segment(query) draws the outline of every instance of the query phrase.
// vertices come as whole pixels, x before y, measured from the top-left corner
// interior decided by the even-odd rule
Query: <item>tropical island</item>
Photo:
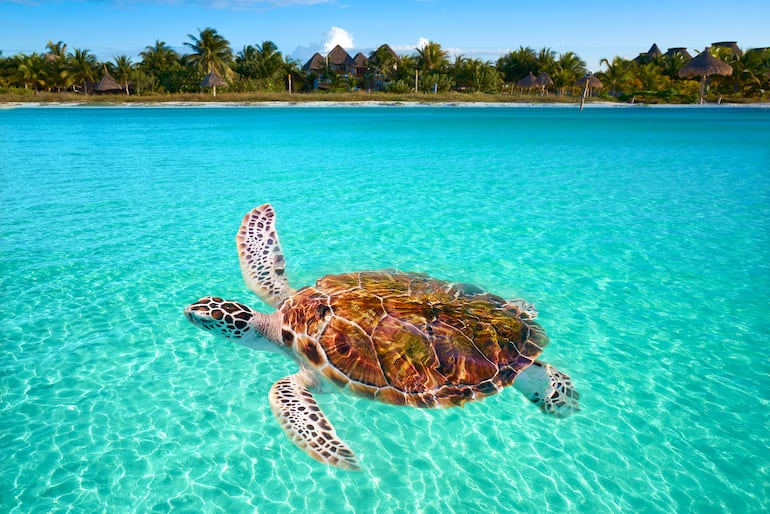
[[[70,48],[63,42],[48,41],[45,52],[0,57],[0,102],[142,103],[215,101],[232,102],[394,101],[415,102],[553,102],[574,103],[578,97],[602,101],[653,104],[662,103],[767,103],[770,86],[770,48],[741,49],[735,42],[717,42],[694,57],[683,47],[662,51],[655,45],[632,60],[617,56],[601,60],[602,71],[590,75],[584,61],[572,51],[558,53],[548,48],[519,47],[493,62],[456,55],[452,60],[439,43],[430,41],[410,54],[399,55],[385,43],[367,55],[362,53],[352,56],[339,45],[325,55],[317,53],[304,64],[283,54],[271,40],[234,52],[228,40],[212,28],[205,28],[184,43],[189,52],[180,53],[159,39],[141,51],[138,63],[126,55],[119,55],[109,62],[101,62],[87,49]]]

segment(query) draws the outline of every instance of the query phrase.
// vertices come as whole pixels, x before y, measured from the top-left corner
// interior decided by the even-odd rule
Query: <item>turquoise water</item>
[[[4,512],[427,512],[762,512],[770,502],[770,318],[770,110],[749,108],[586,108],[569,107],[235,107],[17,108],[0,110],[0,257],[3,311],[0,321],[0,510]],[[320,395],[317,400],[357,455],[364,471],[351,473],[317,464],[289,442],[271,415],[266,396],[272,382],[296,370],[291,362],[210,337],[184,320],[182,308],[204,294],[223,295],[266,310],[242,283],[233,239],[243,213],[268,200],[275,206],[291,283],[297,288],[326,273],[393,267],[480,284],[503,296],[522,296],[536,305],[552,341],[542,358],[570,374],[581,393],[582,412],[565,420],[547,419],[513,389],[463,408],[431,411],[395,407],[339,395]]]

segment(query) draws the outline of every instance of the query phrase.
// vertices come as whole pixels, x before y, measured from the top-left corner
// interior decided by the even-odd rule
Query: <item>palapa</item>
[[[713,56],[706,49],[691,60],[680,69],[678,73],[679,77],[688,78],[701,77],[700,91],[698,104],[702,104],[704,100],[706,83],[709,76],[716,75],[731,76],[733,71],[732,67],[726,63]]]
[[[706,50],[704,50],[680,69],[678,74],[680,77],[687,78],[715,75],[724,75],[728,76],[732,74],[732,67],[719,59],[713,56]]]
[[[227,82],[218,74],[214,71],[211,71],[203,80],[200,84],[200,87],[208,88],[212,88],[212,95],[216,97],[216,88],[219,86],[228,86]]]
[[[589,88],[602,88],[603,86],[602,82],[594,75],[590,73],[580,78],[576,81],[576,85],[581,86],[586,86]]]
[[[327,55],[328,64],[331,69],[337,72],[347,73],[351,72],[355,65],[353,58],[339,45],[336,45]]]
[[[604,84],[590,72],[588,74],[581,78],[576,81],[576,85],[584,87],[583,92],[581,98],[580,107],[581,112],[584,106],[586,96],[591,88],[602,88]]]
[[[122,86],[110,75],[107,69],[106,65],[104,65],[104,74],[100,80],[95,86],[95,90],[101,92],[106,92],[111,91],[122,90]]]
[[[303,71],[308,72],[320,72],[325,69],[326,65],[326,59],[320,53],[316,52],[305,64],[302,68]]]
[[[353,58],[353,64],[355,72],[355,75],[360,77],[364,75],[368,66],[368,59],[362,52],[358,52]]]
[[[541,86],[542,87],[553,85],[554,83],[550,76],[546,72],[542,72],[538,75],[537,80],[537,85]]]
[[[654,43],[647,52],[641,53],[635,58],[632,60],[638,64],[646,64],[652,62],[663,55],[662,51],[660,49],[656,43]]]
[[[547,87],[553,85],[554,83],[550,76],[549,76],[547,72],[543,71],[538,75],[536,80],[536,84],[540,89],[540,94],[545,96],[545,91]]]
[[[679,54],[686,60],[692,59],[692,57],[689,53],[685,47],[673,47],[667,49],[667,52],[662,56],[667,58],[671,58]]]
[[[722,42],[715,42],[711,44],[712,48],[725,48],[731,50],[735,57],[740,58],[743,56],[743,52],[737,44],[737,42],[731,41],[724,41]]]
[[[656,43],[653,43],[653,44],[650,48],[646,54],[652,57],[660,57],[662,54],[662,52]]]
[[[516,86],[523,89],[530,89],[534,87],[538,86],[537,77],[530,71],[527,75],[517,82]]]

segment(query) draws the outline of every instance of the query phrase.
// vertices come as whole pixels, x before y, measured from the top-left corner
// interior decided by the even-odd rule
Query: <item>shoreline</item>
[[[304,100],[300,101],[196,101],[102,102],[76,101],[54,102],[45,101],[37,102],[22,101],[14,102],[0,102],[0,109],[33,108],[242,108],[334,108],[346,107],[415,108],[419,107],[446,108],[549,108],[579,108],[579,102],[532,102],[458,101],[419,101],[387,100],[335,101]],[[592,101],[585,104],[584,109],[631,108],[684,108],[701,109],[730,108],[761,108],[770,109],[770,102],[740,103],[672,104],[656,104],[601,101]]]

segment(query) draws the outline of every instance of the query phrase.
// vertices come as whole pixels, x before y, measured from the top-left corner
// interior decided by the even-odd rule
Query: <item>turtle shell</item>
[[[519,305],[469,285],[436,280],[426,275],[393,271],[372,271],[321,277],[315,285],[299,290],[280,307],[283,316],[282,339],[307,364],[339,386],[360,395],[388,403],[430,407],[458,405],[496,393],[513,382],[519,372],[531,364],[549,341],[543,330]]]

